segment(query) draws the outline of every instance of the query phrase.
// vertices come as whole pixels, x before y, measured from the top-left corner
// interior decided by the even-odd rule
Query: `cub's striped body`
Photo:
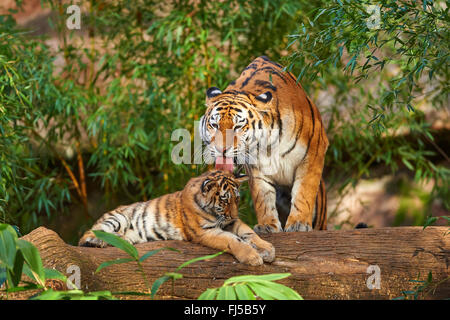
[[[275,256],[275,251],[271,244],[259,238],[252,229],[242,222],[238,217],[239,191],[239,185],[245,178],[236,178],[230,173],[217,170],[215,171],[207,172],[189,181],[183,190],[145,202],[141,202],[125,206],[121,206],[114,210],[103,215],[94,225],[91,230],[87,231],[79,241],[79,246],[86,246],[105,247],[107,244],[94,236],[93,230],[101,230],[117,235],[133,244],[157,240],[184,240],[199,243],[220,250],[226,250],[237,258],[241,262],[259,266],[263,261],[272,262]]]
[[[254,229],[260,233],[286,231],[308,231],[312,229],[326,229],[326,195],[324,183],[321,179],[325,154],[328,147],[328,141],[318,109],[308,97],[291,73],[283,71],[283,67],[265,57],[258,57],[223,92],[215,87],[208,89],[206,99],[207,109],[200,121],[200,134],[207,147],[205,154],[206,160],[216,159],[216,168],[233,170],[235,163],[243,163],[250,178],[250,188],[258,222]],[[265,153],[257,153],[256,157],[251,151],[259,148],[270,150]]]

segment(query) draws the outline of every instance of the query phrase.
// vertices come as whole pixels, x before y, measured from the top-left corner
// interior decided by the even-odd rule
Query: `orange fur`
[[[270,262],[274,260],[275,254],[274,247],[269,243],[259,238],[252,229],[240,220],[238,216],[239,194],[239,185],[245,178],[236,178],[228,172],[216,171],[210,171],[190,180],[183,190],[145,202],[141,202],[125,206],[121,206],[114,210],[103,215],[94,225],[91,230],[87,231],[79,241],[79,246],[90,246],[103,247],[108,245],[94,236],[93,230],[101,230],[112,233],[132,243],[141,243],[156,240],[183,240],[190,241],[220,250],[224,250],[232,254],[241,262],[253,265],[260,265],[265,261]]]
[[[291,73],[283,71],[283,67],[265,57],[258,57],[222,92],[216,88],[210,88],[207,93],[207,109],[200,122],[200,133],[203,140],[207,143],[208,149],[205,155],[213,158],[226,157],[242,158],[246,148],[253,143],[264,143],[269,144],[276,140],[276,133],[258,133],[260,128],[278,130],[279,146],[271,150],[267,157],[255,164],[249,161],[244,165],[250,177],[250,188],[258,222],[254,229],[258,232],[278,232],[284,230],[281,221],[285,220],[284,231],[308,231],[312,229],[326,229],[326,195],[324,183],[321,179],[326,151],[328,147],[328,140],[317,108]],[[281,213],[280,189],[289,188],[287,196],[291,198],[288,209]],[[272,161],[276,151],[280,162]]]

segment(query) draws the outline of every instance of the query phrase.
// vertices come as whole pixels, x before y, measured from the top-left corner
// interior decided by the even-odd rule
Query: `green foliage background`
[[[170,140],[173,129],[186,128],[193,133],[195,121],[203,114],[205,90],[211,86],[225,88],[255,56],[266,55],[290,68],[314,100],[322,90],[332,90],[333,102],[320,111],[330,118],[327,133],[331,142],[326,161],[326,180],[330,187],[341,191],[361,178],[369,176],[373,165],[380,165],[394,174],[403,168],[412,172],[417,183],[432,179],[435,187],[430,199],[439,197],[449,209],[449,162],[444,150],[434,143],[434,132],[420,107],[424,102],[437,110],[448,110],[448,76],[449,54],[448,1],[377,1],[382,13],[380,27],[372,30],[367,27],[367,1],[222,1],[173,1],[169,3],[145,0],[105,2],[101,1],[84,1],[81,31],[66,29],[66,6],[55,0],[43,0],[41,5],[52,8],[51,24],[61,44],[57,49],[47,45],[44,38],[20,29],[10,15],[0,16],[0,221],[18,225],[24,234],[40,224],[71,213],[72,204],[82,205],[85,217],[75,238],[101,214],[88,200],[90,194],[101,190],[106,209],[112,209],[115,205],[140,201],[181,189],[189,178],[202,172],[206,166],[173,165],[169,154],[176,143]],[[247,189],[242,201],[243,219],[252,224],[255,220]],[[390,64],[401,70],[394,76],[387,71]],[[397,134],[406,128],[409,135]]]

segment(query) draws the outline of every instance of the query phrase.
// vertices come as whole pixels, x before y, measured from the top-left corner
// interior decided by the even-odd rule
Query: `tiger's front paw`
[[[257,234],[264,234],[277,233],[282,231],[282,229],[280,225],[276,224],[256,224],[253,229]]]
[[[107,243],[95,237],[94,233],[91,231],[87,231],[82,237],[79,242],[78,244],[79,246],[88,247],[94,247],[103,248],[107,246]]]
[[[253,266],[258,266],[263,264],[263,259],[257,251],[249,246],[246,249],[242,250],[234,255],[237,260],[241,263],[244,263]]]
[[[274,246],[270,243],[261,239],[261,242],[259,243],[259,247],[256,248],[259,254],[265,263],[266,262],[273,262],[275,258],[275,250]]]
[[[312,231],[313,229],[310,224],[306,223],[301,223],[303,222],[296,221],[296,222],[288,224],[287,222],[284,231],[287,232],[305,232]]]

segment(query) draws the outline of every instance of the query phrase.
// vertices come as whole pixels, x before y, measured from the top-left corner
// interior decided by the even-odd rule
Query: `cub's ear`
[[[210,87],[212,88],[209,88],[206,92],[207,99],[209,99],[221,94],[222,92],[219,88],[215,87]]]
[[[267,103],[271,101],[272,99],[272,94],[269,90],[268,92],[263,93],[255,97],[255,99],[264,103]]]
[[[204,195],[205,194],[210,191],[213,185],[212,181],[209,179],[205,179],[202,184],[201,187],[201,191]]]
[[[240,173],[237,174],[236,173],[234,177],[235,179],[239,184],[240,185],[244,182],[248,180],[249,179],[248,175],[244,174],[238,174]]]

